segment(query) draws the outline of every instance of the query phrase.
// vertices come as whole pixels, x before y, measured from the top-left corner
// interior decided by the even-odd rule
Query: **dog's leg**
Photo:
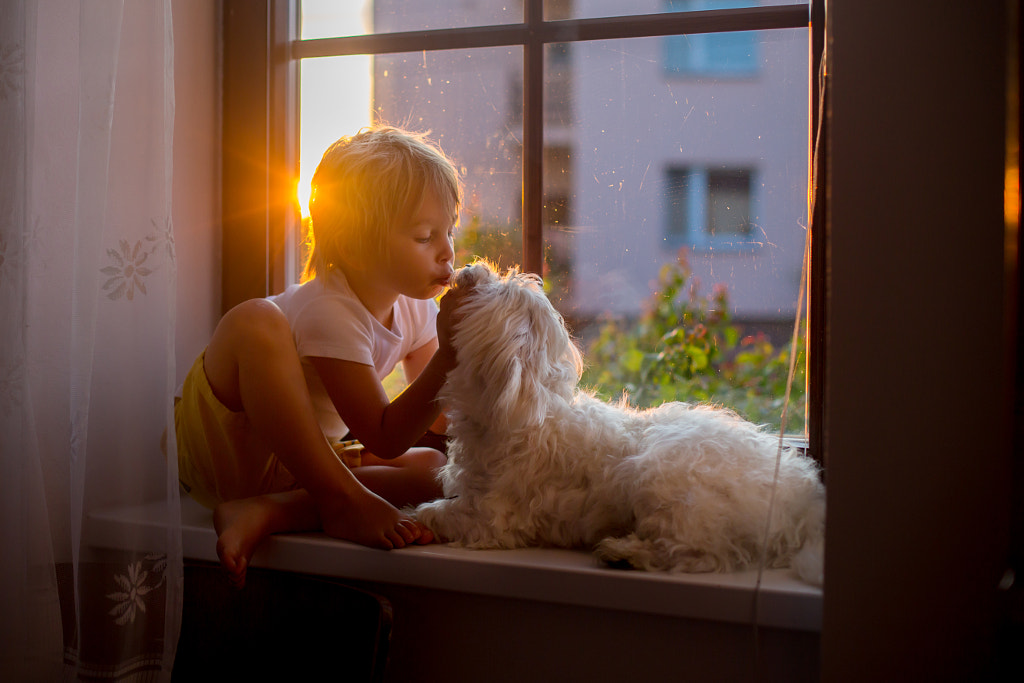
[[[500,522],[497,515],[493,514],[484,504],[464,497],[458,497],[433,501],[419,506],[412,512],[412,516],[430,529],[441,541],[468,548],[481,549],[507,549],[532,545],[509,531],[509,526]]]
[[[604,562],[614,565],[627,565],[633,568],[651,571],[689,572],[709,572],[732,569],[723,566],[717,558],[701,550],[671,543],[665,538],[645,539],[632,533],[622,537],[608,537],[599,542],[595,548],[595,555]]]
[[[458,504],[458,498],[440,499],[419,505],[412,512],[413,517],[432,531],[438,542],[449,542],[459,537],[458,530],[465,525],[465,519],[460,523],[459,518],[464,516],[460,511],[460,507],[465,507]]]
[[[482,514],[480,509],[463,496],[433,501],[420,505],[412,512],[412,516],[431,530],[440,541],[470,548],[487,548],[510,547],[502,544],[495,538],[494,530],[486,514]]]
[[[639,569],[645,569],[650,565],[653,555],[648,542],[641,540],[634,532],[624,537],[609,537],[599,541],[594,550],[595,555],[604,562],[610,565]]]

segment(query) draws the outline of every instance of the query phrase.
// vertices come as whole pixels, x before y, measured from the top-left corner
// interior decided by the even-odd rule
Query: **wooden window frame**
[[[291,55],[291,46],[297,37],[299,4],[293,0],[222,0],[221,12],[222,32],[221,173],[222,199],[222,308],[224,312],[243,301],[281,291],[286,281],[286,266],[290,249],[284,237],[302,220],[294,193],[298,176],[298,144],[289,132],[297,126],[299,106],[299,84],[298,61]]]

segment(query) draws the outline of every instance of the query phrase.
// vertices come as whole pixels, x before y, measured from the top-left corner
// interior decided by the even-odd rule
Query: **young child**
[[[242,586],[249,560],[258,543],[271,533],[321,529],[331,536],[386,550],[433,540],[431,532],[397,510],[442,495],[435,474],[446,458],[435,448],[413,446],[429,431],[445,432],[436,396],[455,360],[449,341],[451,317],[461,293],[448,292],[438,308],[433,299],[445,289],[453,272],[453,231],[461,201],[458,173],[444,155],[418,135],[380,125],[338,140],[326,151],[313,177],[310,204],[313,244],[305,281],[276,296],[244,302],[226,313],[188,375],[175,413],[181,483],[195,499],[214,510],[218,555],[235,583]],[[347,467],[331,445],[343,438],[355,438],[364,446],[358,467]],[[391,402],[380,382],[401,361],[410,385]]]

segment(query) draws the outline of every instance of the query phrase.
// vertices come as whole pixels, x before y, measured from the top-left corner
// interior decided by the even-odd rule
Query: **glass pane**
[[[430,130],[430,136],[460,167],[464,185],[464,205],[456,238],[456,263],[461,266],[476,256],[487,257],[504,265],[519,263],[521,256],[521,203],[522,187],[521,134],[513,122],[521,118],[521,103],[517,98],[516,79],[522,68],[522,48],[515,47],[444,51],[376,56],[374,62],[374,107],[377,118],[414,130]]]
[[[395,32],[519,23],[523,21],[522,0],[481,0],[472,3],[452,2],[445,0],[418,0],[414,2],[407,0],[301,0],[302,17],[301,39],[311,39]]]
[[[627,3],[620,0],[544,0],[544,15],[547,20],[639,15],[681,11],[698,11],[733,8],[778,5],[808,5],[808,0],[633,0]]]
[[[585,380],[611,399],[626,391],[637,405],[653,405],[667,400],[710,401],[731,406],[753,421],[778,425],[788,369],[788,353],[797,307],[807,225],[808,132],[808,29],[751,33],[757,53],[756,72],[744,80],[678,74],[666,67],[665,37],[572,44],[568,65],[554,66],[545,76],[560,87],[546,89],[545,107],[570,114],[566,125],[551,123],[545,128],[545,201],[558,202],[557,219],[545,225],[547,267],[551,296],[584,345],[589,366]],[[795,379],[787,433],[803,432],[803,373]]]
[[[309,181],[326,147],[340,136],[350,134],[374,120],[426,132],[456,162],[464,179],[465,201],[457,235],[457,263],[464,264],[475,255],[486,256],[507,266],[519,262],[521,251],[521,205],[522,183],[521,138],[521,107],[517,87],[522,69],[522,48],[514,47],[309,59],[302,62],[302,90],[300,203],[306,211]]]

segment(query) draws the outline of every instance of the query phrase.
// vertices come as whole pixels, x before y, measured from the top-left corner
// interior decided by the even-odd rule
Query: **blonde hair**
[[[447,214],[456,217],[461,203],[461,191],[458,174],[452,162],[435,146],[426,140],[426,134],[414,133],[386,125],[378,125],[360,130],[357,134],[340,138],[327,149],[312,178],[309,206],[311,247],[304,278],[327,273],[338,265],[344,253],[359,259],[387,258],[386,240],[395,226],[411,219],[428,189],[435,191]]]

